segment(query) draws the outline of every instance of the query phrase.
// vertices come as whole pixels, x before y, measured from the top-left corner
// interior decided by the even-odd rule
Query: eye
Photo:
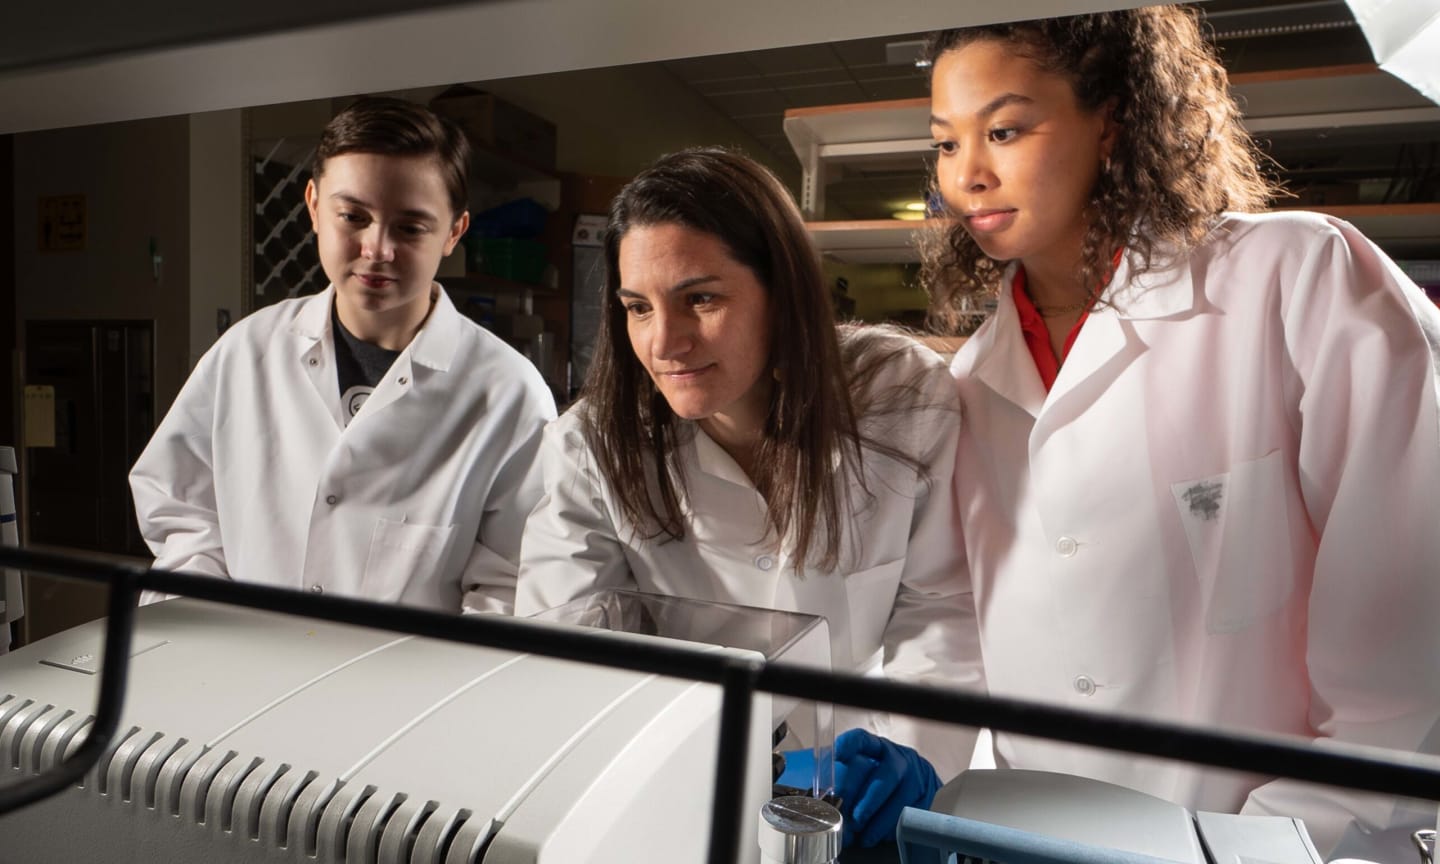
[[[940,140],[930,144],[930,147],[938,151],[944,155],[950,155],[956,152],[958,146],[955,141],[945,140]]]
[[[687,295],[687,302],[692,306],[708,305],[712,303],[718,298],[716,294],[704,292],[694,292]]]
[[[641,301],[630,301],[623,304],[628,315],[632,317],[641,317],[650,311],[650,305]]]
[[[364,214],[353,211],[340,211],[338,215],[341,221],[353,225],[360,225],[368,223],[368,219]]]
[[[1012,140],[1019,134],[1019,130],[1013,127],[1001,127],[989,130],[987,134],[990,141],[997,143],[1006,143]]]
[[[412,224],[402,224],[398,230],[405,235],[411,237],[418,237],[422,236],[428,232],[427,226],[420,224]]]

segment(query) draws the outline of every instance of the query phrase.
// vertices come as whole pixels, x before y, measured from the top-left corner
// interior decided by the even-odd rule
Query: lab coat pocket
[[[1228,473],[1172,484],[1171,488],[1188,540],[1200,586],[1207,632],[1215,634],[1237,632],[1282,609],[1293,591],[1294,577],[1289,527],[1283,450],[1275,450],[1263,457],[1234,465]]]
[[[845,578],[850,624],[850,643],[856,671],[864,672],[879,659],[875,656],[882,646],[884,633],[891,614],[905,562],[904,557],[890,562],[849,574]]]
[[[382,519],[377,521],[367,557],[361,591],[366,599],[383,602],[392,602],[400,599],[406,587],[414,580],[430,580],[443,560],[452,538],[454,525],[436,526]]]

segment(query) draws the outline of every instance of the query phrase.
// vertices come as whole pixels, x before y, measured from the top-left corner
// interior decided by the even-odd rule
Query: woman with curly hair
[[[1163,7],[936,33],[929,44],[936,184],[952,226],[925,254],[937,319],[953,321],[969,295],[993,294],[998,309],[953,359],[964,419],[955,477],[989,688],[996,693],[1215,727],[1433,752],[1440,748],[1440,533],[1433,524],[1440,507],[1440,313],[1382,252],[1346,222],[1313,213],[1262,213],[1273,192],[1227,88],[1226,75],[1190,9]],[[1054,770],[1108,780],[1202,809],[1303,817],[1321,851],[1380,849],[1406,821],[1435,824],[1433,804],[1420,814],[1397,801],[1001,735],[994,741],[998,765]]]

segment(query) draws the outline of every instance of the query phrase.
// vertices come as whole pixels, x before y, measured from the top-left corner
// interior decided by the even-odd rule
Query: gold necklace
[[[1029,294],[1028,289],[1026,293],[1037,312],[1043,318],[1054,318],[1070,314],[1087,309],[1093,302],[1093,298],[1088,297],[1084,300],[1076,303],[1056,306],[1042,305],[1035,301]]]

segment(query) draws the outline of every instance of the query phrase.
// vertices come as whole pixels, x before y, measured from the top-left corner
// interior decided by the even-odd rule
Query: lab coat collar
[[[1034,417],[1038,415],[1046,399],[1046,391],[1025,342],[1012,292],[1014,276],[1019,262],[1011,262],[1005,269],[1001,279],[997,307],[993,317],[962,348],[955,361],[957,369],[965,356],[972,353],[978,358],[973,375],[998,394]]]
[[[409,355],[414,363],[442,372],[449,371],[459,346],[462,330],[461,316],[439,283],[432,283],[432,291],[437,292],[435,302],[425,323],[407,348]],[[321,341],[329,335],[331,327],[330,311],[336,295],[333,284],[324,291],[308,300],[293,322],[292,331],[307,339]]]
[[[459,347],[462,325],[460,314],[449,298],[447,293],[439,283],[432,283],[432,290],[438,294],[428,319],[410,346],[414,362],[440,372],[449,370]]]
[[[1038,417],[1047,402],[1053,403],[1125,349],[1127,341],[1120,319],[1146,319],[1167,317],[1192,311],[1198,304],[1187,255],[1158,244],[1153,258],[1163,266],[1135,275],[1140,256],[1128,249],[1102,296],[1104,304],[1091,312],[1050,393],[1047,394],[1026,345],[1013,297],[1013,282],[1019,263],[1013,260],[1003,269],[997,307],[993,319],[962,348],[962,356],[972,350],[978,359],[973,374],[987,386],[1034,417]]]
[[[1157,244],[1152,257],[1159,267],[1136,275],[1135,270],[1142,262],[1138,252],[1127,249],[1110,283],[1102,295],[1103,301],[1123,319],[1151,319],[1167,317],[1191,311],[1196,308],[1198,301],[1192,279],[1189,254],[1170,245]]]
[[[688,423],[694,434],[695,455],[696,465],[703,473],[734,484],[754,489],[755,484],[727,451],[705,433],[698,423]],[[840,470],[843,458],[841,453],[834,451],[831,455],[831,473],[836,473]]]
[[[330,312],[334,300],[335,290],[332,284],[320,293],[309,298],[304,304],[291,327],[292,332],[312,340],[322,340],[330,333]]]
[[[754,488],[754,484],[737,463],[722,447],[705,433],[698,423],[687,423],[693,432],[696,463],[701,472],[719,479],[747,488]]]

